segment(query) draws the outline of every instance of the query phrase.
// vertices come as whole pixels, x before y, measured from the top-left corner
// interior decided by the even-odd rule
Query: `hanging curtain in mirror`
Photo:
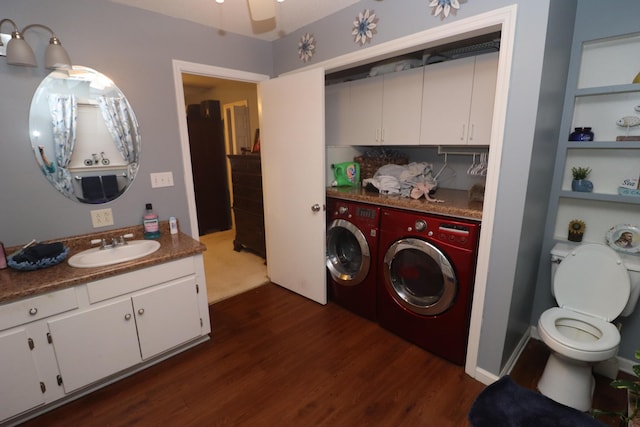
[[[48,99],[52,122],[53,132],[54,150],[57,167],[55,171],[55,177],[50,173],[46,173],[46,175],[60,191],[67,195],[73,195],[72,177],[70,173],[68,167],[74,147],[76,139],[77,107],[77,101],[76,96],[72,94],[66,95],[51,94]]]
[[[131,108],[126,98],[122,97],[108,97],[100,96],[98,101],[104,120],[118,150],[121,154],[123,158],[128,164],[128,176],[133,177],[137,171],[138,165],[138,155],[139,151],[134,142],[138,140],[138,129],[136,124],[132,121],[130,113]]]

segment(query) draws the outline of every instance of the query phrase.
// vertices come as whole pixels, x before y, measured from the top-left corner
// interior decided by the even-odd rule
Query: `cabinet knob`
[[[138,313],[139,315],[143,315],[144,314],[144,310],[145,309],[142,308],[138,309]]]
[[[38,312],[38,309],[34,307],[30,309],[29,308],[29,313],[31,316],[35,316]]]
[[[128,321],[129,320],[131,319],[131,314],[127,313],[126,315],[125,313],[124,319]]]

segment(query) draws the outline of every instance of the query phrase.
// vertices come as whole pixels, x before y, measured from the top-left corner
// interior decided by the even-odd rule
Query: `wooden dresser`
[[[260,154],[245,154],[243,155],[229,155],[231,166],[233,193],[233,209],[235,221],[236,234],[234,242],[234,250],[239,251],[245,248],[251,250],[266,259],[262,184]]]

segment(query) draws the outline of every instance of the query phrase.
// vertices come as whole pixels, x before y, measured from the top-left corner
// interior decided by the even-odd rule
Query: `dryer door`
[[[436,315],[444,312],[451,306],[457,293],[457,280],[452,266],[446,257],[438,248],[423,240],[415,238],[406,238],[394,242],[387,251],[384,258],[384,286],[392,297],[400,304],[408,310],[421,315]]]
[[[370,249],[363,232],[350,222],[340,219],[336,219],[330,225],[327,230],[326,249],[326,264],[334,281],[343,285],[352,286],[360,284],[366,277],[369,271],[370,265]]]

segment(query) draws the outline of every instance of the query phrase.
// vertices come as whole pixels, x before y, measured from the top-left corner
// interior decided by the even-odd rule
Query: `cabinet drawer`
[[[195,267],[193,257],[186,258],[150,267],[128,273],[91,282],[86,285],[90,303],[94,303],[129,293],[195,273]]]
[[[31,322],[77,308],[78,302],[75,287],[48,293],[5,304],[0,306],[0,330],[6,329]]]

